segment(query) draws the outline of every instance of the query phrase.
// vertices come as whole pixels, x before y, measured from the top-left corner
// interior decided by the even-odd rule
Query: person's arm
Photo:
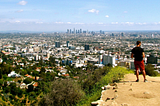
[[[134,56],[133,52],[132,54],[131,52],[131,58],[135,57]]]
[[[143,59],[145,57],[145,53],[143,51],[142,53]]]

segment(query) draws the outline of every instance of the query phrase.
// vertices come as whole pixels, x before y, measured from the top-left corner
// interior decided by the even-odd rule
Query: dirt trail
[[[139,82],[135,82],[136,78],[137,77],[133,74],[129,74],[125,75],[124,79],[118,83],[115,83],[113,87],[113,85],[110,86],[108,85],[106,90],[103,90],[102,93],[100,100],[97,101],[99,106],[160,106],[160,77],[154,77],[146,76],[148,82],[143,82],[144,80],[142,75],[140,75],[140,80]]]

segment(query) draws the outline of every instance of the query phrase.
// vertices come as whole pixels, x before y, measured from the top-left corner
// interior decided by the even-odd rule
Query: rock
[[[97,106],[98,104],[97,100],[96,102],[91,102],[91,106]]]
[[[111,83],[110,86],[114,86],[114,83]]]
[[[124,103],[122,104],[120,105],[122,106],[130,106],[128,104]]]
[[[115,82],[113,83],[111,83],[110,86],[117,86],[117,83]]]
[[[118,96],[118,94],[115,94],[114,97],[115,100]]]
[[[130,88],[129,91],[132,91],[132,88]]]
[[[97,101],[91,102],[91,106],[98,106],[96,105],[103,103],[101,102],[105,102],[103,100],[99,100]]]
[[[145,92],[142,94],[149,94],[149,92]]]
[[[102,90],[106,89],[104,88],[106,87],[101,87]]]
[[[116,84],[118,83],[114,82],[115,85],[118,85]]]
[[[104,90],[110,89],[112,87],[109,85],[105,86],[104,85]]]
[[[118,87],[116,86],[114,87],[112,88],[114,89],[118,89]]]
[[[110,100],[110,98],[108,98],[104,101]]]

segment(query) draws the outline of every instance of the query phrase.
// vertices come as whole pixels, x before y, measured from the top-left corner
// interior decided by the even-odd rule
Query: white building
[[[99,57],[99,64],[102,64],[103,56],[101,54]]]
[[[16,71],[12,71],[9,75],[8,73],[8,77],[20,77],[22,76],[16,73],[14,72]]]
[[[33,48],[28,48],[28,52],[32,52],[30,53],[34,52],[34,49]]]
[[[4,62],[3,61],[2,57],[1,59],[0,57],[0,63]]]
[[[132,69],[135,69],[134,60],[133,60],[131,61],[130,62],[130,67],[128,68]]]
[[[115,64],[116,60],[116,57],[113,55],[109,55],[105,54],[104,56],[103,54],[103,65],[106,65],[111,64],[113,67],[116,66],[116,62]]]

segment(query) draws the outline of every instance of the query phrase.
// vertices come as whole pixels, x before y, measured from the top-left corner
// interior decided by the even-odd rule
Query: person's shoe
[[[146,78],[144,81],[144,82],[148,82]]]
[[[139,82],[139,79],[137,79],[136,82]]]

